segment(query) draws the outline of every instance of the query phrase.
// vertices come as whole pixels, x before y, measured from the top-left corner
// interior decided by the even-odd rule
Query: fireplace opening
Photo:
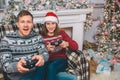
[[[67,34],[72,38],[72,32],[73,34],[72,27],[66,27],[61,29],[64,29]]]

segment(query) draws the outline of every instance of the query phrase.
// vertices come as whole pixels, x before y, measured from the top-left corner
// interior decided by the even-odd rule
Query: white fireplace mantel
[[[31,11],[32,15],[33,13],[34,18],[34,22],[36,23],[40,23],[41,22],[42,23],[44,15],[45,17],[46,12],[51,11],[55,12],[59,17],[60,28],[67,28],[71,27],[72,29],[72,35],[71,35],[73,39],[77,42],[79,46],[79,50],[82,50],[83,48],[83,41],[84,35],[83,37],[84,33],[84,23],[86,19],[86,14],[91,13],[89,12],[93,12],[93,9],[92,8],[89,8],[85,9],[77,9],[67,10],[55,11],[51,10],[45,11]]]

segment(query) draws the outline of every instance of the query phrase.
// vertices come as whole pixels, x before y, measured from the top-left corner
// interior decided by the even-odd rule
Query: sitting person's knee
[[[58,80],[77,80],[77,77],[74,75],[70,74],[66,72],[60,72],[59,74],[58,72],[57,79]]]

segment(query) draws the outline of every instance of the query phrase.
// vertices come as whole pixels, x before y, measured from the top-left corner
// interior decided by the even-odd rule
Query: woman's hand
[[[49,42],[47,46],[48,51],[53,51],[55,48],[55,46],[50,44]]]
[[[63,48],[67,48],[69,46],[69,42],[65,41],[62,41],[62,43],[58,45],[61,46]]]

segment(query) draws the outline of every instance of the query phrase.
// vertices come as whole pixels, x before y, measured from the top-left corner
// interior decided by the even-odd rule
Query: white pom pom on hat
[[[44,19],[44,23],[48,21],[56,22],[58,24],[59,23],[58,16],[53,12],[47,12]]]

